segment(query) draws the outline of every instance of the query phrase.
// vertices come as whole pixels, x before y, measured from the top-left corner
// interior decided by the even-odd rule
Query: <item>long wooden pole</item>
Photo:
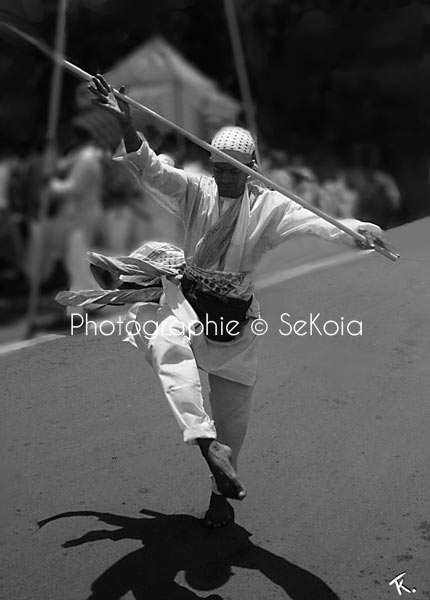
[[[128,96],[113,89],[115,96],[124,101],[144,114],[148,115],[174,130],[210,153],[218,156],[238,169],[258,180],[271,189],[275,190],[335,226],[363,244],[367,244],[367,239],[361,234],[314,206],[280,185],[221,151],[213,147],[190,132]],[[93,76],[74,64],[54,53],[42,43],[13,28],[17,34],[26,39],[54,60],[61,61],[65,68],[78,77],[92,83]],[[399,254],[381,241],[374,244],[374,250],[393,261],[399,259]]]

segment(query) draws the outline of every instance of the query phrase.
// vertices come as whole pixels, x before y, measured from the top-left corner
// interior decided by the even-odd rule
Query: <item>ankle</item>
[[[196,441],[203,455],[206,456],[212,443],[216,441],[216,438],[197,438]]]

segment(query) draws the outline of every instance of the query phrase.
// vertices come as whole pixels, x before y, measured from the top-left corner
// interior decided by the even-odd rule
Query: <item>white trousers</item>
[[[178,320],[166,305],[157,311],[157,328],[148,341],[146,356],[154,371],[161,385],[170,407],[183,434],[184,441],[190,444],[195,444],[197,438],[214,438],[232,448],[232,464],[236,469],[238,455],[246,434],[250,412],[253,387],[219,377],[213,374],[209,374],[211,418],[205,410],[199,373],[189,337],[185,335]]]

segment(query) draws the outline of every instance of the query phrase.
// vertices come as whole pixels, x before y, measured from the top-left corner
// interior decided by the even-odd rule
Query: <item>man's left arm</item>
[[[272,221],[272,229],[270,237],[271,246],[273,247],[292,237],[304,235],[313,235],[332,242],[337,242],[345,244],[351,247],[362,247],[353,237],[329,222],[293,201],[279,195],[277,196],[283,200],[277,199],[276,206],[274,210],[274,221]],[[380,237],[382,233],[380,226],[371,223],[367,223],[354,219],[343,219],[338,221],[353,230],[363,234],[370,239],[374,236]]]

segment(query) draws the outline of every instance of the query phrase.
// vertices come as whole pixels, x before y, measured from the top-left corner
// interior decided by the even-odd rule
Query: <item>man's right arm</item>
[[[124,134],[124,147],[115,154],[113,159],[122,163],[134,176],[145,191],[149,194],[165,209],[182,219],[184,214],[188,188],[191,177],[184,170],[175,168],[163,162],[151,148],[141,133],[134,132],[137,139],[133,139],[131,131]]]
[[[122,135],[126,151],[128,153],[134,152],[138,150],[141,144],[141,140],[133,126],[131,120],[130,123],[122,125]]]
[[[143,188],[147,191],[165,208],[177,216],[182,217],[188,188],[188,175],[182,170],[173,168],[159,160],[142,135],[137,133],[133,125],[129,106],[125,101],[116,98],[112,88],[100,74],[92,78],[92,84],[87,87],[94,95],[93,103],[116,118],[121,128],[124,142],[125,152],[116,155],[115,159],[123,163],[137,179]],[[124,85],[118,90],[122,93],[126,92]]]

